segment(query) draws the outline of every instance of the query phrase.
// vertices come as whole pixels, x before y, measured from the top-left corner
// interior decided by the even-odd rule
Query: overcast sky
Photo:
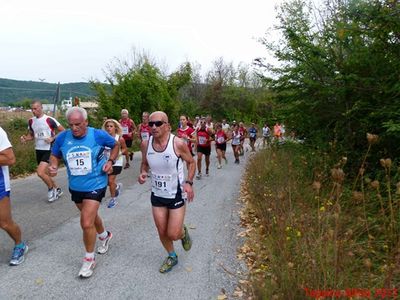
[[[133,48],[146,51],[169,67],[168,71],[173,71],[186,60],[201,64],[203,72],[209,70],[212,62],[219,57],[236,65],[240,62],[249,63],[256,57],[266,56],[266,50],[257,40],[270,28],[275,21],[275,5],[283,0],[249,0],[245,1],[227,0],[139,0],[116,0],[112,1],[96,0],[68,0],[64,1],[52,0],[0,0],[0,78],[37,81],[41,78],[48,82],[71,82],[86,81],[91,78],[103,80],[103,69],[115,58],[126,58]]]

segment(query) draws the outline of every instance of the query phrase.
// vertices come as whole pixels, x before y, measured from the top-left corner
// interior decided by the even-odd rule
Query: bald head
[[[156,111],[156,112],[151,113],[149,118],[151,122],[152,121],[162,121],[166,123],[169,123],[167,114],[164,112],[160,111]]]

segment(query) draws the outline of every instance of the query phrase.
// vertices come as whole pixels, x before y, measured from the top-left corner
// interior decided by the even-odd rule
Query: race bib
[[[141,138],[144,142],[145,141],[149,140],[149,132],[141,132]]]
[[[170,185],[172,176],[170,175],[152,174],[152,188],[153,192],[160,191],[169,191],[170,189]]]
[[[36,132],[35,133],[35,139],[46,139],[51,136],[45,131],[38,131]]]
[[[122,129],[122,134],[125,135],[129,133],[129,128],[125,126],[123,126]]]
[[[80,151],[78,152],[71,152],[66,155],[68,167],[72,176],[81,176],[89,174],[92,170],[92,165],[91,152],[89,151]]]
[[[199,136],[199,144],[202,145],[206,145],[207,143],[207,138],[202,136]]]
[[[220,144],[224,143],[225,142],[225,138],[222,136],[221,136],[217,138],[217,142]]]

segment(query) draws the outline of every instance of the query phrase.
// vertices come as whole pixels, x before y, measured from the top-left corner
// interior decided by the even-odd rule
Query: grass
[[[310,290],[327,291],[345,291],[350,288],[373,292],[380,288],[392,288],[400,283],[400,253],[398,236],[400,232],[399,211],[400,184],[393,184],[392,179],[397,171],[389,159],[380,160],[384,176],[381,180],[368,178],[365,165],[371,146],[362,161],[359,173],[351,177],[345,174],[346,158],[340,159],[337,163],[333,163],[328,155],[316,152],[301,145],[288,143],[259,152],[249,163],[245,182],[242,187],[242,198],[246,204],[242,216],[242,222],[247,228],[245,232],[248,238],[239,255],[245,258],[249,267],[254,297],[260,299],[306,299]]]

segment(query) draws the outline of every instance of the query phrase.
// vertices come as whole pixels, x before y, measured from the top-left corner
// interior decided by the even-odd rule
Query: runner
[[[39,101],[34,101],[31,105],[31,109],[34,116],[28,120],[28,130],[27,134],[20,137],[21,142],[24,143],[34,140],[35,142],[36,159],[38,165],[37,170],[37,174],[48,187],[48,202],[53,202],[59,198],[63,193],[62,189],[58,187],[54,180],[48,175],[48,167],[52,144],[55,140],[56,130],[60,132],[64,130],[64,127],[54,118],[43,113],[42,103]]]
[[[240,153],[240,144],[242,137],[242,135],[240,131],[239,132],[239,127],[236,123],[234,126],[233,124],[232,137],[232,147],[235,159],[235,163],[238,164],[240,163],[239,157]]]
[[[222,159],[224,159],[226,164],[227,164],[227,159],[225,155],[226,149],[226,144],[228,140],[229,140],[227,135],[223,129],[222,124],[217,124],[216,128],[217,130],[215,134],[215,143],[218,161],[217,169],[221,169],[222,167]]]
[[[258,130],[257,129],[255,126],[255,123],[252,123],[250,128],[248,129],[250,144],[252,150],[250,151],[255,152],[255,144],[257,137]]]
[[[10,199],[10,186],[9,167],[15,163],[16,159],[10,142],[5,131],[0,126],[0,226],[13,240],[15,244],[9,264],[12,266],[16,266],[22,263],[28,250],[26,243],[22,241],[21,232],[19,225],[15,223],[12,217]]]
[[[103,222],[98,213],[98,210],[102,199],[105,195],[107,187],[107,174],[112,172],[112,166],[115,162],[118,156],[119,146],[117,141],[103,130],[93,128],[88,126],[87,112],[83,108],[74,106],[67,110],[66,116],[70,129],[65,131],[58,135],[55,141],[50,159],[49,172],[51,176],[56,176],[58,170],[59,162],[62,158],[65,163],[67,168],[69,186],[69,190],[71,194],[71,199],[80,211],[80,222],[83,233],[83,240],[86,252],[81,269],[78,274],[81,277],[90,277],[93,273],[95,265],[95,259],[94,250],[96,242],[96,231],[102,244],[97,249],[98,254],[103,254],[107,252],[109,247],[109,243],[113,236],[111,232],[105,230]],[[107,161],[104,154],[104,147],[112,148],[110,155]]]
[[[138,127],[138,136],[140,140],[141,141],[145,140],[149,140],[149,138],[151,134],[151,129],[148,124],[149,120],[149,113],[147,112],[143,112],[142,115],[142,122]]]
[[[152,131],[152,135],[149,141],[143,141],[141,145],[142,157],[141,169],[138,181],[141,185],[146,181],[149,168],[150,167],[152,171],[152,189],[151,198],[153,218],[158,231],[159,237],[162,244],[168,253],[168,256],[163,263],[159,271],[163,273],[169,272],[178,262],[178,258],[174,248],[173,242],[180,239],[184,250],[189,251],[192,245],[192,241],[189,235],[188,229],[184,222],[186,204],[185,200],[192,201],[194,196],[192,187],[195,170],[195,162],[192,157],[185,142],[171,134],[167,115],[163,112],[158,111],[151,114],[149,124]],[[187,180],[184,182],[183,161],[186,162],[188,170]]]
[[[127,154],[128,150],[126,146],[125,141],[122,137],[122,129],[120,123],[113,119],[108,119],[103,123],[102,129],[107,131],[120,145],[118,157],[113,165],[113,169],[112,173],[108,175],[108,184],[110,191],[111,198],[108,204],[107,208],[112,208],[116,206],[117,202],[117,198],[121,192],[122,187],[122,183],[116,183],[116,177],[121,173],[123,164],[123,155]],[[110,148],[106,147],[106,158],[108,159],[110,156]]]
[[[223,119],[222,122],[222,129],[227,135],[230,130],[230,126],[227,122],[226,124],[226,119]]]
[[[211,129],[206,128],[206,124],[205,120],[201,120],[200,123],[200,128],[196,131],[197,153],[197,165],[198,173],[196,176],[197,179],[201,179],[202,175],[202,159],[203,155],[205,156],[206,170],[206,176],[209,176],[210,155],[211,153],[211,142],[212,138],[211,136],[213,133]]]
[[[133,142],[133,138],[136,132],[136,126],[133,120],[129,118],[129,113],[127,109],[122,109],[121,112],[121,118],[119,121],[122,127],[123,138],[124,138],[127,148],[131,148]],[[129,161],[133,159],[134,152],[130,151],[125,155],[126,161],[124,168],[125,169],[126,169],[130,167]]]
[[[280,141],[282,136],[282,129],[279,123],[280,122],[276,122],[276,124],[275,124],[273,129],[274,131],[274,136],[275,140]]]
[[[244,145],[245,139],[247,136],[247,131],[246,127],[245,127],[243,122],[239,122],[239,129],[238,129],[241,135],[240,145],[239,150],[240,156],[243,156],[244,154]]]
[[[192,142],[193,144],[196,140],[193,136],[194,131],[195,133],[194,129],[188,126],[188,120],[187,116],[183,115],[181,115],[180,118],[181,128],[178,128],[177,131],[177,136],[182,139],[187,144],[189,151],[193,157],[194,155],[192,149]]]
[[[271,131],[267,123],[265,123],[263,129],[262,128],[263,140],[263,148],[265,148],[265,145],[269,146],[271,134]]]

